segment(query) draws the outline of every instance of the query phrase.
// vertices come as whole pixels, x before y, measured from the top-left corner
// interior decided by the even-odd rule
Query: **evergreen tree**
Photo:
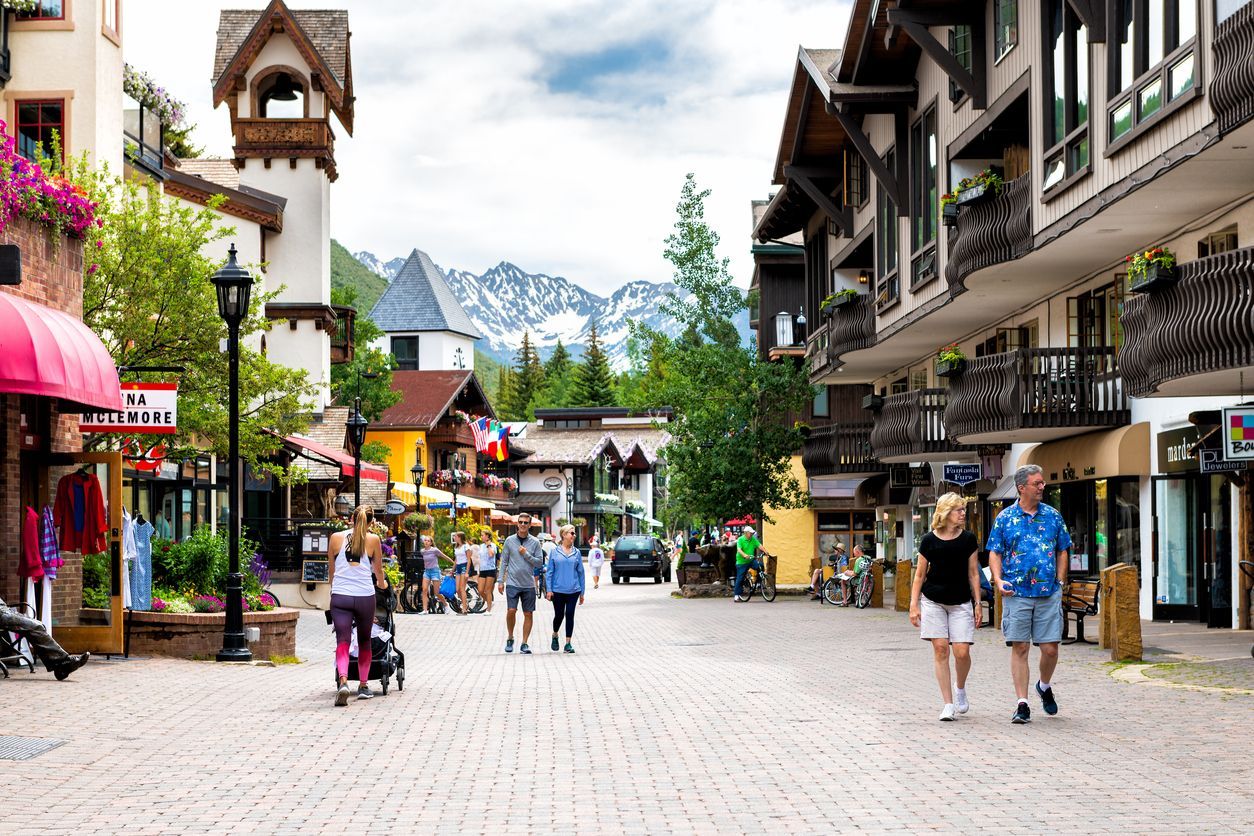
[[[529,332],[525,332],[509,380],[508,390],[502,393],[503,420],[520,421],[534,420],[534,405],[544,385],[545,374],[544,368],[535,349],[530,340]]]
[[[567,349],[559,339],[553,353],[545,364],[545,385],[536,402],[535,406],[547,408],[562,408],[570,405],[574,381],[575,366]]]
[[[574,376],[571,406],[588,407],[611,406],[615,404],[615,396],[616,384],[615,377],[598,337],[595,324],[593,324],[589,333],[588,343],[585,349],[583,362],[576,368]]]

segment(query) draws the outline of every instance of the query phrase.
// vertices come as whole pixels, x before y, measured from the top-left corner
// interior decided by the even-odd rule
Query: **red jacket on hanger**
[[[107,532],[109,528],[100,483],[95,475],[79,471],[63,477],[59,480],[53,513],[55,522],[61,533],[60,546],[63,551],[75,551],[84,554],[93,554],[104,552],[108,546]]]
[[[39,544],[39,516],[31,507],[25,507],[21,541],[22,545],[22,554],[19,566],[19,577],[37,580],[44,578],[44,572]]]

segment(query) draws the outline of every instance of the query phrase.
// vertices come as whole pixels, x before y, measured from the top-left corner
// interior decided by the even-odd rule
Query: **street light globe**
[[[237,247],[232,243],[228,252],[228,262],[210,278],[216,289],[219,315],[232,327],[237,327],[248,314],[251,287],[254,282],[253,276],[237,264]]]

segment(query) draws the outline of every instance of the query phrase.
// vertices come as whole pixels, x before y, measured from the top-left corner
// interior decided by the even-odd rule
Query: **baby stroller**
[[[376,608],[371,640],[371,662],[368,679],[380,681],[382,693],[387,695],[391,679],[395,678],[397,689],[402,691],[405,675],[405,655],[395,646],[395,622],[394,615],[397,604],[397,596],[391,587],[376,591]],[[350,678],[355,674],[358,655],[356,632],[354,629],[350,646],[349,668]],[[328,623],[333,623],[329,609],[325,615]],[[333,679],[338,685],[338,673],[333,669]]]

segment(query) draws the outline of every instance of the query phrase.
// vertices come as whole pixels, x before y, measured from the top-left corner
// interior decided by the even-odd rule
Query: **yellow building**
[[[811,575],[811,561],[817,554],[818,532],[815,511],[810,508],[796,509],[767,509],[765,515],[772,521],[762,523],[762,540],[765,550],[777,558],[776,569],[776,583],[783,586],[809,584]],[[802,485],[806,484],[806,474],[800,454],[792,456],[791,473]]]

